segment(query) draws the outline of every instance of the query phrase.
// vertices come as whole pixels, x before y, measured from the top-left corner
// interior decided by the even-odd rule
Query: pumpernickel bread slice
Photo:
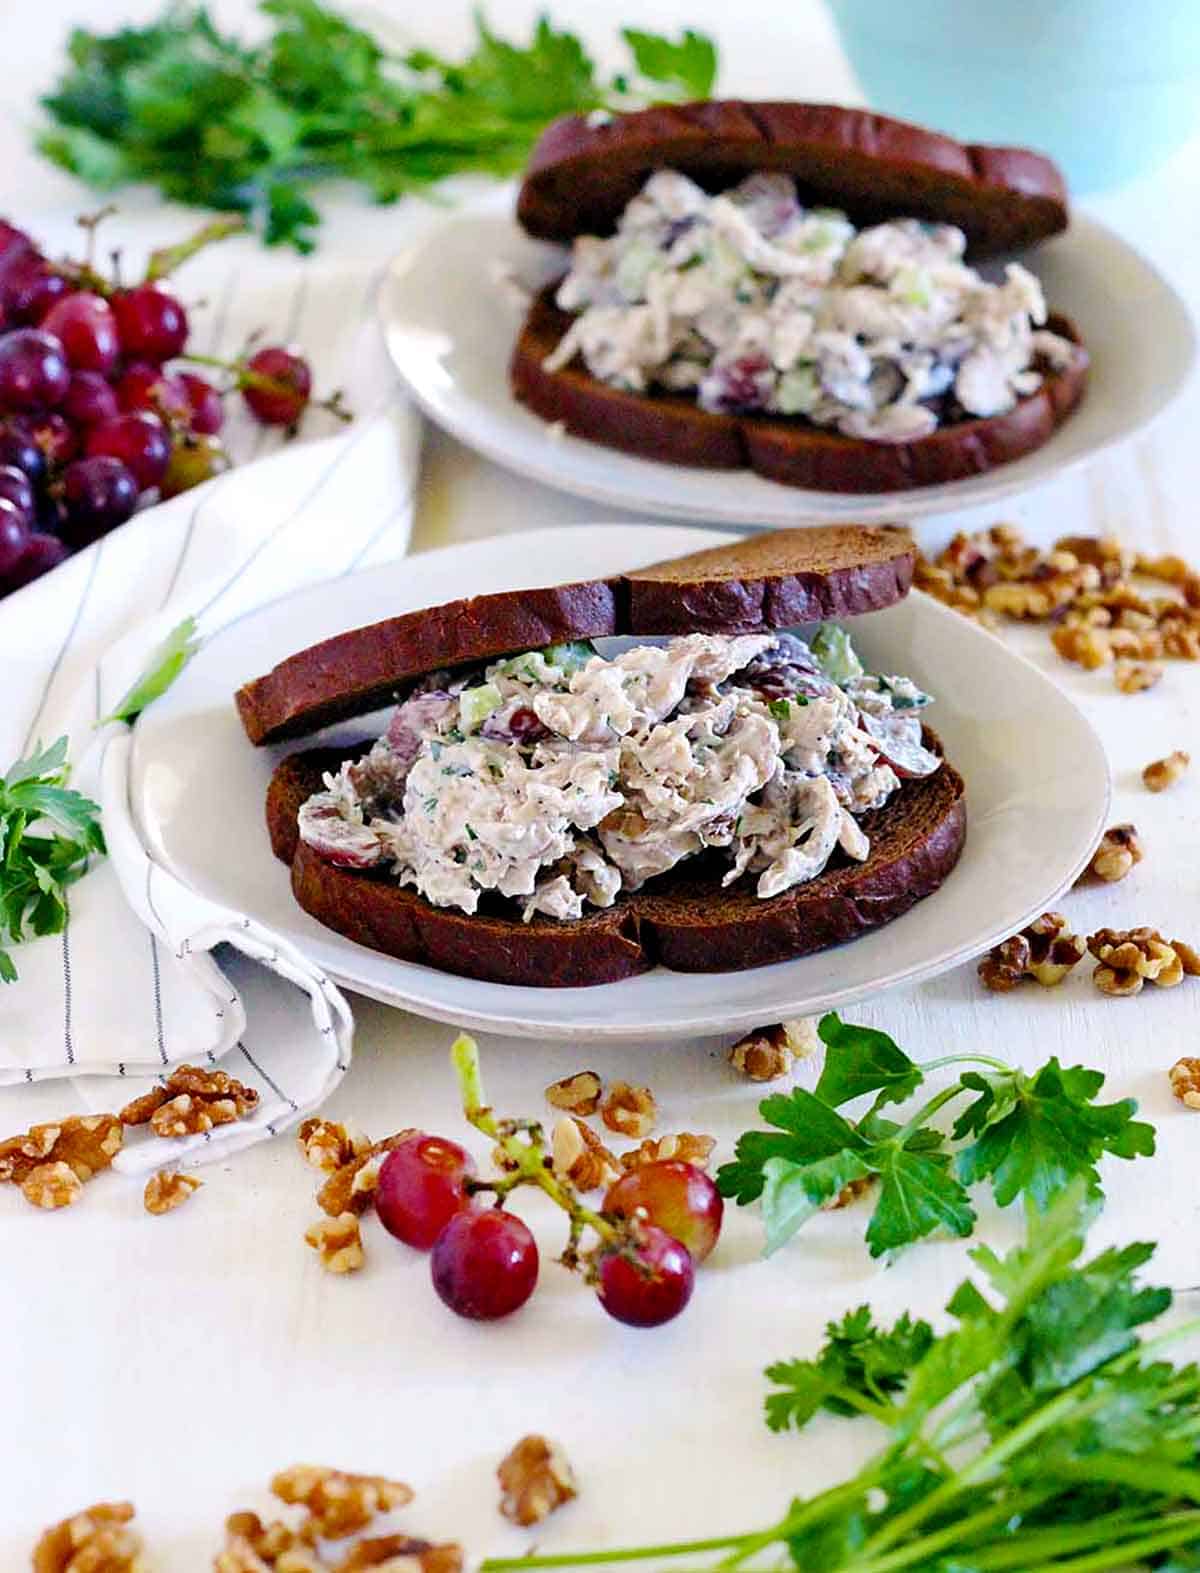
[[[723,890],[720,866],[699,860],[655,881],[652,888],[621,897],[614,906],[569,923],[538,916],[528,923],[499,910],[468,915],[454,909],[434,907],[419,895],[380,876],[334,868],[298,839],[297,816],[300,806],[351,751],[320,749],[289,756],[276,769],[267,796],[267,825],[275,854],[291,866],[293,891],[300,906],[328,928],[380,952],[476,979],[538,987],[584,986],[615,981],[662,965],[681,972],[743,970],[801,956],[850,940],[901,915],[945,880],[961,853],[967,831],[962,779],[947,762],[933,776],[910,781],[882,808],[859,821],[871,839],[871,856],[861,865],[837,857],[820,877],[770,900],[759,901],[750,878]],[[926,728],[925,745],[941,752],[937,737]]]
[[[652,108],[602,121],[595,117],[571,116],[556,120],[543,132],[531,155],[517,203],[517,218],[530,235],[566,243],[579,234],[611,234],[622,211],[653,171],[672,167],[710,191],[726,189],[754,171],[781,171],[795,178],[803,203],[838,207],[860,226],[903,215],[956,225],[965,232],[972,258],[1024,248],[1064,229],[1068,220],[1066,189],[1060,172],[1048,158],[1026,149],[963,144],[934,132],[866,110],[813,104],[724,100]]]
[[[911,584],[916,551],[908,531],[894,526],[830,526],[765,534],[610,579],[479,596],[405,614],[325,640],[293,656],[239,690],[234,698],[249,740],[260,745],[299,736],[390,702],[401,685],[436,669],[538,648],[557,641],[627,634],[651,635],[693,632],[743,633],[884,609],[902,598]]]
[[[713,413],[700,408],[693,397],[679,393],[638,394],[614,387],[592,376],[578,361],[551,372],[543,364],[574,320],[554,304],[553,285],[533,301],[510,362],[510,381],[515,397],[546,421],[559,422],[572,434],[640,456],[684,466],[752,470],[770,480],[807,489],[862,494],[906,489],[960,479],[1014,460],[1042,445],[1081,401],[1086,388],[1088,358],[1073,322],[1053,313],[1048,328],[1079,346],[1071,364],[1060,370],[1045,368],[1042,385],[1005,415],[946,423],[927,436],[905,443],[871,442],[814,426],[797,417]]]

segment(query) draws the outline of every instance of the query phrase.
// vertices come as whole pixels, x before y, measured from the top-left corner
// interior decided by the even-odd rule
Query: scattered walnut
[[[320,1118],[309,1118],[300,1125],[297,1135],[298,1144],[305,1162],[315,1169],[326,1172],[333,1172],[354,1158],[366,1152],[370,1144],[366,1139],[350,1132],[345,1124]]]
[[[313,1224],[305,1233],[306,1243],[319,1252],[321,1264],[328,1272],[339,1275],[356,1271],[364,1265],[365,1259],[358,1215],[350,1210],[337,1217],[325,1217]]]
[[[553,1083],[545,1089],[546,1100],[553,1107],[581,1116],[593,1115],[599,1107],[602,1093],[601,1079],[596,1072],[588,1070],[576,1073]]]
[[[160,1106],[151,1117],[150,1124],[154,1134],[162,1138],[176,1138],[208,1132],[217,1127],[236,1122],[238,1115],[234,1101],[230,1099],[201,1099],[186,1093],[181,1093]]]
[[[1157,579],[1170,584],[1180,585],[1186,582],[1191,575],[1192,571],[1186,561],[1175,555],[1166,555],[1159,557],[1137,554],[1134,563],[1134,572],[1144,577]]]
[[[714,1137],[686,1132],[645,1139],[637,1148],[620,1155],[620,1163],[625,1170],[630,1171],[656,1161],[675,1160],[687,1162],[706,1169],[716,1142]]]
[[[463,1555],[461,1546],[456,1543],[432,1544],[426,1541],[397,1534],[360,1540],[346,1555],[330,1569],[330,1573],[361,1573],[370,1569],[378,1569],[380,1573],[462,1573]]]
[[[255,1512],[237,1512],[226,1519],[226,1543],[214,1562],[215,1573],[262,1573],[263,1568],[294,1573],[324,1573],[324,1565],[307,1546],[304,1533],[295,1531],[278,1519],[265,1526]],[[308,1542],[316,1537],[307,1535]]]
[[[1178,959],[1186,976],[1200,976],[1200,954],[1190,945],[1176,938],[1171,938],[1170,945]]]
[[[183,1065],[172,1072],[162,1085],[133,1100],[121,1110],[119,1118],[124,1125],[149,1124],[156,1135],[165,1139],[203,1133],[245,1117],[258,1106],[259,1093],[218,1069]]]
[[[1087,946],[1099,963],[1093,973],[1093,980],[1101,992],[1118,997],[1140,993],[1145,980],[1161,987],[1175,987],[1189,970],[1173,942],[1169,944],[1158,931],[1143,926],[1127,931],[1116,931],[1105,927],[1087,938]],[[1184,946],[1190,957],[1200,963],[1190,947]]]
[[[500,1508],[502,1514],[516,1524],[526,1526],[541,1522],[552,1512],[576,1496],[577,1488],[571,1467],[560,1447],[542,1436],[531,1433],[519,1440],[499,1465],[497,1473],[502,1493]]]
[[[1181,750],[1176,750],[1165,757],[1152,762],[1143,769],[1142,776],[1143,781],[1148,790],[1158,793],[1166,790],[1180,780],[1190,765],[1190,754]]]
[[[978,964],[977,971],[984,985],[993,991],[1006,992],[1016,987],[1026,977],[1031,977],[1045,988],[1060,984],[1084,956],[1086,948],[1084,940],[1069,931],[1065,917],[1058,912],[1045,912],[1020,932],[993,948]]]
[[[648,1087],[635,1086],[618,1079],[612,1085],[601,1109],[601,1116],[605,1125],[615,1133],[638,1140],[648,1136],[653,1129],[658,1113],[656,1100]]]
[[[377,1514],[408,1505],[414,1495],[407,1485],[381,1477],[354,1474],[323,1467],[300,1465],[278,1473],[271,1482],[272,1493],[287,1505],[302,1505],[308,1511],[312,1528],[319,1538],[338,1540],[365,1529]]]
[[[167,1102],[171,1095],[166,1085],[159,1085],[129,1102],[120,1110],[119,1117],[124,1126],[139,1126],[149,1122],[153,1114]]]
[[[1050,636],[1053,647],[1064,660],[1077,664],[1088,670],[1095,670],[1107,664],[1113,657],[1108,631],[1090,626],[1069,623],[1053,629]]]
[[[1156,662],[1135,662],[1119,658],[1114,669],[1114,679],[1117,690],[1128,695],[1145,691],[1157,684],[1164,675],[1164,668]]]
[[[337,1217],[348,1211],[363,1214],[370,1208],[378,1175],[379,1161],[403,1141],[417,1133],[409,1127],[367,1147],[331,1174],[317,1194],[317,1204],[328,1216]]]
[[[144,1191],[144,1207],[147,1212],[156,1215],[162,1215],[183,1205],[204,1183],[196,1177],[169,1170],[157,1172],[148,1179]]]
[[[728,1057],[729,1063],[753,1081],[767,1081],[776,1079],[787,1073],[793,1060],[802,1060],[817,1052],[821,1046],[815,1018],[804,1017],[759,1028],[746,1035],[731,1047]]]
[[[44,1531],[33,1552],[32,1573],[144,1573],[146,1565],[142,1557],[142,1541],[138,1533],[129,1527],[136,1511],[129,1502],[95,1504]]]
[[[48,1163],[66,1163],[82,1184],[110,1166],[123,1141],[123,1130],[118,1117],[109,1113],[86,1116],[70,1116],[59,1122],[36,1125],[23,1135],[10,1138],[0,1144],[0,1180],[23,1181],[36,1166]]]
[[[1170,1085],[1175,1097],[1188,1108],[1200,1111],[1200,1058],[1190,1057],[1183,1057],[1172,1066],[1169,1072]]]
[[[553,1171],[558,1177],[568,1180],[580,1191],[590,1191],[606,1185],[618,1177],[621,1171],[615,1158],[590,1128],[573,1115],[563,1115],[553,1126],[551,1144],[551,1159]]]
[[[1143,858],[1143,851],[1136,827],[1129,822],[1110,827],[1106,830],[1086,872],[1108,882],[1116,882],[1124,879]]]
[[[83,1184],[67,1162],[50,1162],[38,1166],[29,1171],[21,1183],[22,1195],[33,1205],[46,1210],[57,1210],[72,1205],[81,1198]]]
[[[870,1175],[852,1180],[822,1207],[825,1211],[839,1210],[848,1206],[868,1192],[874,1184],[876,1176]]]

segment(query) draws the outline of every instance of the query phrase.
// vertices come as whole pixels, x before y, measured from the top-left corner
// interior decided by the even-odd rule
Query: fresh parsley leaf
[[[766,1368],[766,1378],[781,1390],[768,1395],[765,1401],[767,1426],[772,1430],[800,1429],[822,1408],[839,1415],[851,1415],[867,1408],[891,1404],[890,1396],[903,1388],[913,1368],[925,1357],[933,1341],[933,1330],[926,1321],[914,1321],[906,1312],[888,1332],[876,1326],[869,1307],[863,1306],[826,1326],[826,1342],[817,1360],[780,1362]]]
[[[763,1166],[762,1206],[765,1237],[765,1255],[773,1254],[819,1209],[832,1200],[853,1181],[866,1178],[873,1172],[855,1151],[845,1150],[803,1165],[778,1156],[770,1158]]]
[[[152,656],[146,669],[103,722],[120,721],[131,723],[155,700],[163,695],[174,682],[199,648],[200,642],[196,635],[196,621],[190,616],[174,627]]]
[[[839,1106],[869,1092],[883,1092],[877,1103],[901,1102],[914,1093],[924,1080],[921,1070],[887,1035],[876,1030],[842,1022],[836,1013],[828,1013],[819,1022],[818,1033],[826,1048],[823,1070],[815,1091],[816,1096],[832,1106]]]
[[[416,46],[396,59],[371,32],[314,0],[263,0],[266,36],[252,46],[219,30],[205,9],[175,1],[151,24],[103,34],[78,29],[71,35],[62,77],[42,102],[51,122],[36,143],[46,156],[101,189],[148,181],[174,200],[252,216],[267,242],[311,251],[320,221],[312,188],[334,177],[364,184],[376,201],[388,202],[466,169],[506,176],[520,169],[542,128],[557,115],[632,108],[647,102],[708,96],[715,78],[716,52],[708,38],[688,30],[677,41],[632,28],[625,35],[633,67],[609,82],[600,75],[578,37],[541,17],[526,44],[502,39],[479,16],[473,50],[457,61]]]
[[[1103,1106],[1094,1102],[1105,1081],[1103,1074],[1081,1067],[1063,1068],[1055,1056],[1030,1077],[1018,1072],[1002,1077],[969,1072],[961,1078],[962,1087],[977,1092],[977,1098],[960,1114],[952,1134],[958,1140],[972,1134],[977,1139],[958,1154],[958,1176],[968,1185],[990,1178],[997,1203],[1003,1207],[1025,1194],[1041,1209],[1074,1178],[1082,1177],[1099,1193],[1098,1159],[1106,1153],[1127,1159],[1154,1155],[1154,1127],[1134,1119],[1137,1105],[1131,1098]]]
[[[876,1257],[925,1237],[940,1228],[961,1238],[972,1234],[976,1216],[963,1186],[950,1174],[950,1160],[947,1154],[920,1153],[894,1143],[872,1151],[870,1161],[881,1182],[878,1200],[865,1235],[871,1255]]]
[[[822,674],[835,683],[843,684],[863,675],[864,669],[853,647],[848,631],[839,625],[832,623],[822,623],[809,640],[810,650]]]
[[[867,1145],[847,1121],[804,1089],[795,1089],[790,1096],[775,1095],[760,1102],[759,1114],[779,1132],[746,1132],[735,1144],[735,1159],[718,1169],[717,1186],[723,1196],[734,1197],[742,1206],[762,1195],[766,1179],[765,1168],[772,1159],[781,1158],[799,1166],[840,1153],[844,1148],[861,1149]]]
[[[67,740],[64,736],[45,749],[39,743],[28,757],[13,764],[0,782],[0,982],[14,983],[18,972],[5,944],[19,943],[30,934],[40,936],[61,932],[67,920],[66,888],[85,873],[92,858],[106,852],[97,804],[68,787]]]

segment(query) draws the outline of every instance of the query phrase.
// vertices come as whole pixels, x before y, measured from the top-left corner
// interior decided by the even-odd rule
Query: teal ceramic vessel
[[[1200,128],[1200,0],[828,0],[843,46],[873,108],[922,123],[965,140],[1021,144],[1049,154],[1061,166],[1074,193],[1104,190],[1151,171]]]

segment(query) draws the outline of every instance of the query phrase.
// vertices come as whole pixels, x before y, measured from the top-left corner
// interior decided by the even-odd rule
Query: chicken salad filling
[[[536,914],[571,921],[712,848],[723,859],[725,885],[753,875],[757,897],[768,899],[820,875],[838,848],[854,861],[868,857],[871,843],[857,817],[884,805],[905,779],[933,774],[941,760],[923,744],[921,713],[931,698],[906,677],[865,673],[843,629],[824,624],[808,641],[790,633],[734,636],[691,635],[602,656],[587,642],[551,646],[466,671],[433,673],[397,707],[384,736],[361,758],[345,763],[299,811],[300,837],[320,856],[338,867],[383,872],[437,905],[474,914],[487,891],[515,900],[527,922]]]
[[[801,206],[793,179],[778,173],[755,173],[727,192],[711,195],[678,171],[661,170],[626,207],[613,237],[577,237],[569,270],[557,288],[556,303],[576,318],[544,365],[553,372],[580,357],[593,377],[631,392],[690,392],[705,411],[793,415],[853,437],[888,443],[917,440],[953,419],[1001,415],[1041,385],[1045,370],[1067,367],[1079,352],[1071,341],[1046,329],[1047,310],[1038,279],[1018,263],[1008,263],[1001,283],[990,283],[964,261],[965,235],[956,227],[903,218],[858,230],[840,210]]]

